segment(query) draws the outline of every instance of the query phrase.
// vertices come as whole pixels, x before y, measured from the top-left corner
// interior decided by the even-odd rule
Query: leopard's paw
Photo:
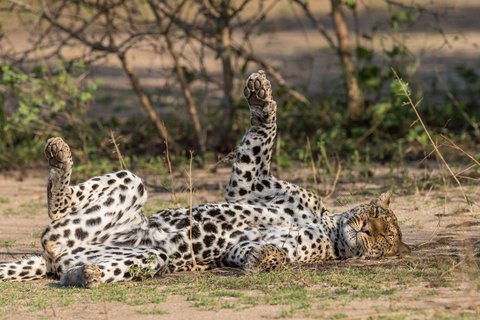
[[[252,73],[246,81],[244,89],[244,95],[247,100],[250,107],[252,125],[260,123],[270,123],[275,122],[276,110],[277,105],[272,96],[272,90],[270,81],[266,77],[264,70],[260,70],[256,73]]]
[[[87,288],[94,288],[98,287],[101,283],[101,276],[102,272],[100,268],[97,265],[93,264],[88,264],[83,266],[83,286]]]
[[[92,264],[88,264],[77,267],[71,269],[62,275],[60,281],[61,285],[68,286],[75,286],[80,287],[93,288],[98,287],[101,283],[101,272],[100,268],[96,265]]]
[[[288,259],[286,253],[281,249],[276,246],[271,244],[266,245],[258,248],[253,248],[251,252],[247,256],[244,265],[244,270],[248,272],[258,272],[278,270],[286,267],[288,263]]]
[[[73,162],[71,152],[69,146],[65,143],[63,139],[59,137],[55,137],[49,139],[46,144],[45,149],[45,154],[50,166],[61,169],[67,169],[72,166]]]

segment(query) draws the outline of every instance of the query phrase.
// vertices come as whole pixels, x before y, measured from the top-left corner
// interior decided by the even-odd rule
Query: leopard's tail
[[[10,262],[4,262],[0,263],[0,281],[26,281],[40,279],[46,276],[47,272],[47,264],[45,259],[41,256],[30,256],[18,261]]]

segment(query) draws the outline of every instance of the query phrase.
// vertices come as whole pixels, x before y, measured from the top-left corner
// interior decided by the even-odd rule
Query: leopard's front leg
[[[227,265],[241,268],[247,272],[258,272],[278,270],[287,266],[289,259],[285,251],[275,245],[267,243],[262,243],[255,241],[242,241],[231,248],[226,255],[224,261]]]
[[[71,212],[73,191],[70,185],[70,180],[72,171],[73,163],[71,152],[69,146],[59,137],[55,137],[48,140],[45,149],[45,153],[49,166],[49,171],[47,191],[48,213],[49,217],[53,220],[57,220],[65,216]]]

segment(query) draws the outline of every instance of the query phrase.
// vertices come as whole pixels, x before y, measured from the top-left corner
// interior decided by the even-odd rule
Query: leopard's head
[[[344,235],[347,241],[347,245],[351,255],[366,258],[377,258],[387,256],[402,255],[410,253],[410,248],[406,244],[402,242],[402,234],[396,216],[389,207],[392,192],[387,192],[367,204],[359,205],[348,212],[345,222]]]

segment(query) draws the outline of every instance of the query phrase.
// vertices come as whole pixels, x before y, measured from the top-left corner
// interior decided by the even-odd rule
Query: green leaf
[[[356,49],[356,55],[358,58],[359,59],[369,61],[372,59],[373,55],[373,51],[362,46],[357,46]]]
[[[345,4],[349,9],[354,10],[356,9],[357,1],[355,0],[345,0]]]
[[[194,81],[195,79],[195,73],[189,70],[187,67],[183,66],[181,67],[182,71],[182,72],[188,84]]]
[[[402,11],[395,12],[392,16],[391,18],[393,22],[397,22],[404,23],[412,22],[413,20],[411,15],[410,12],[409,12],[405,10],[400,10]]]

